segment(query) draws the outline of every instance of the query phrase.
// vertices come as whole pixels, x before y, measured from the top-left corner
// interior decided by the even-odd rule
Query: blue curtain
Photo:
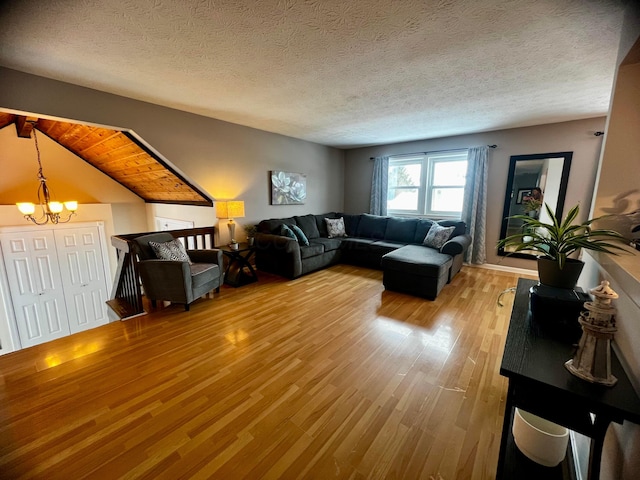
[[[488,167],[488,154],[489,148],[485,146],[470,148],[468,154],[468,166],[462,211],[462,220],[466,223],[468,232],[472,238],[471,244],[466,253],[465,259],[466,263],[481,264],[486,263],[486,248],[485,244],[486,228],[486,214]]]
[[[370,213],[376,215],[387,215],[388,174],[389,157],[376,157],[374,160],[374,166],[372,180],[370,203]]]

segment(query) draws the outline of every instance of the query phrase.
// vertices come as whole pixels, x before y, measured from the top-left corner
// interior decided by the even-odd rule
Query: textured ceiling
[[[608,110],[622,19],[623,1],[589,0],[351,0],[106,0],[4,0],[0,9],[0,63],[6,67],[323,144],[346,148],[555,122],[604,115]]]

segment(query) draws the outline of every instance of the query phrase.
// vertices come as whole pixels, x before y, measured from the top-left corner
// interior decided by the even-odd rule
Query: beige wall
[[[214,198],[245,200],[246,218],[237,220],[239,231],[245,223],[254,223],[265,218],[341,210],[343,205],[344,154],[341,150],[159,106],[31,75],[0,67],[0,108],[10,109],[132,130],[149,144],[163,157]],[[269,172],[275,169],[307,174],[307,201],[305,205],[291,206],[270,206]],[[139,214],[135,213],[122,223],[122,228],[128,228],[139,220]]]
[[[629,215],[640,208],[640,134],[640,3],[630,2],[625,17],[618,58],[619,67],[615,79],[599,171],[593,202],[595,215],[614,212],[616,216],[610,219],[609,225],[628,235],[631,226],[640,224],[640,215]],[[591,288],[604,279],[608,280],[620,297],[614,303],[618,311],[616,318],[618,330],[615,339],[615,349],[622,358],[635,389],[640,395],[640,281],[640,252],[633,255],[615,257],[607,255],[585,255],[585,269],[579,283],[585,289]],[[626,421],[623,425],[613,424],[607,433],[601,475],[602,480],[629,480],[637,478],[640,467],[640,426]]]
[[[605,117],[590,119],[444,138],[349,150],[346,153],[345,180],[345,212],[366,212],[369,208],[370,182],[373,166],[370,157],[395,154],[463,148],[497,143],[497,149],[490,149],[487,221],[487,263],[523,268],[536,269],[534,261],[529,260],[497,256],[494,246],[498,240],[501,226],[510,156],[515,155],[574,151],[565,204],[565,210],[578,203],[586,207],[581,210],[581,219],[586,219],[589,211],[598,161],[603,137],[594,137],[594,132],[604,130]]]

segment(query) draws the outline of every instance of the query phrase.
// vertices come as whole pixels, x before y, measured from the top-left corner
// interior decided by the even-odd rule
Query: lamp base
[[[235,226],[236,226],[235,222],[231,219],[230,219],[227,225],[228,227],[230,238],[230,242],[235,242]]]

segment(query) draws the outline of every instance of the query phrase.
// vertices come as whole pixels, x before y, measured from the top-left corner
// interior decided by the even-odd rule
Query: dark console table
[[[525,457],[516,447],[511,432],[514,408],[518,407],[585,435],[591,438],[588,479],[595,480],[599,479],[602,448],[605,434],[611,421],[622,424],[625,420],[640,424],[640,401],[617,357],[612,350],[612,372],[619,380],[613,388],[589,383],[574,376],[564,367],[564,363],[573,357],[575,347],[565,342],[557,340],[538,324],[532,321],[529,309],[529,289],[537,283],[533,280],[519,279],[503,356],[499,373],[509,379],[497,474],[497,479],[564,478],[574,470],[567,459],[560,465],[553,468],[543,467]]]

